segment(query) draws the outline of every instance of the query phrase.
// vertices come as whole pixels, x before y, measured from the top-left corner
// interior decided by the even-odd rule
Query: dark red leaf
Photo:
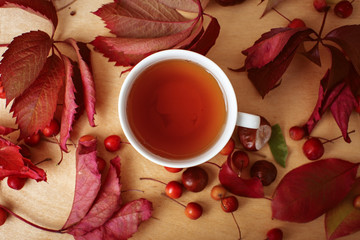
[[[95,126],[94,117],[95,113],[95,104],[96,100],[95,91],[95,86],[91,69],[91,65],[89,57],[89,55],[86,51],[89,51],[85,45],[77,42],[74,39],[70,38],[65,41],[68,43],[73,47],[76,52],[82,80],[84,91],[84,101],[88,119],[90,126]],[[85,56],[88,58],[83,58],[82,53],[86,52]]]
[[[306,164],[292,170],[285,175],[277,187],[274,193],[272,203],[272,216],[277,219],[294,222],[309,222],[320,216],[330,209],[334,207],[341,202],[351,189],[355,181],[358,167],[358,164],[338,159],[325,159]]]
[[[352,189],[343,201],[334,208],[327,212],[325,216],[325,225],[326,235],[328,240],[333,240],[345,236],[349,235],[360,230],[360,211],[353,206],[353,202],[355,197],[360,195],[360,178],[358,178],[354,184]]]
[[[43,68],[52,45],[52,41],[47,33],[40,31],[30,31],[32,32],[25,33],[15,38],[9,45],[7,50],[3,55],[3,59],[1,60],[0,71],[2,84],[6,93],[7,104],[12,100],[22,94],[36,79]]]
[[[0,135],[7,135],[17,130],[17,129],[7,127],[3,126],[0,126]]]
[[[72,126],[74,119],[76,111],[77,106],[75,102],[75,89],[74,84],[72,79],[73,71],[73,66],[71,62],[66,56],[62,56],[64,62],[65,70],[65,92],[64,97],[65,95],[64,103],[61,120],[60,135],[60,145],[62,150],[66,152],[67,152],[67,148],[66,143],[70,136],[70,131],[72,130]]]
[[[263,186],[259,178],[255,177],[254,178],[246,179],[239,177],[237,173],[232,169],[231,164],[231,154],[227,157],[227,161],[223,164],[219,173],[219,177],[220,183],[232,193],[241,196],[255,198],[260,198],[264,197]]]
[[[57,106],[58,94],[64,80],[64,65],[60,58],[55,55],[51,55],[47,60],[42,70],[37,78],[30,87],[26,89],[22,95],[16,98],[12,106],[11,111],[13,111],[20,129],[20,139],[31,135],[48,126],[54,115]]]
[[[205,31],[201,36],[189,49],[190,50],[199,53],[203,55],[206,55],[207,53],[215,43],[220,31],[220,26],[216,18],[210,16],[211,20]]]
[[[31,178],[37,181],[46,181],[46,173],[41,169],[37,167],[29,160],[25,158],[19,153],[20,147],[17,146],[0,137],[0,181],[6,177],[10,176],[14,176],[24,178]]]
[[[30,12],[46,18],[52,22],[53,26],[53,30],[54,32],[57,26],[58,22],[58,20],[56,10],[52,2],[53,1],[43,0],[0,0],[0,7],[6,8],[7,7],[18,7]]]
[[[117,157],[110,161],[111,164],[105,181],[102,185],[98,195],[93,205],[90,210],[86,215],[79,223],[70,227],[67,231],[70,234],[74,236],[80,236],[92,231],[106,223],[113,215],[116,212],[120,209],[121,203],[121,196],[120,171],[120,159],[121,158]]]
[[[336,43],[342,48],[345,53],[350,59],[354,66],[358,74],[360,75],[360,25],[346,25],[335,29],[328,33],[325,38],[326,40],[330,40]]]
[[[254,46],[249,48],[242,53],[248,56],[245,61],[245,65],[242,69],[248,71],[248,77],[263,98],[271,89],[272,89],[278,86],[280,80],[293,58],[299,45],[313,33],[313,30],[306,28],[302,28],[294,29],[287,28],[283,29],[275,29],[263,35],[259,40],[255,42]],[[270,47],[271,51],[268,51]]]
[[[319,43],[316,43],[310,50],[305,52],[305,51],[301,53],[311,61],[319,66],[321,66],[321,62],[319,50]]]
[[[96,159],[96,155],[97,139],[92,140],[79,142],[76,152],[76,177],[75,192],[73,204],[69,217],[64,225],[63,230],[77,223],[87,214],[93,203],[99,191],[101,184],[101,175],[98,170]]]

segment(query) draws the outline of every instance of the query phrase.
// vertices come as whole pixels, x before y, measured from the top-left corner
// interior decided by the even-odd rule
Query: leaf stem
[[[325,23],[329,9],[330,8],[327,8],[324,13],[323,19],[320,30],[319,31],[318,35],[319,39],[317,39],[321,42],[322,42],[322,38],[321,37],[325,24]]]
[[[158,182],[163,184],[166,185],[166,183],[156,179],[147,177],[142,177],[138,179],[143,180],[150,180]]]
[[[217,164],[212,162],[207,161],[209,162],[205,162],[205,163],[214,165],[215,166],[219,168],[220,170],[221,168],[222,167]]]
[[[330,142],[332,142],[342,137],[342,136],[342,135],[335,138],[331,139],[327,139],[326,141],[322,142],[324,144]],[[347,134],[351,134],[355,132],[355,130],[351,130],[353,131],[347,132]]]
[[[282,17],[288,21],[291,22],[291,20],[281,13],[275,8],[271,8]]]
[[[61,230],[49,229],[50,228],[43,227],[39,225],[33,223],[18,215],[12,211],[3,206],[0,205],[0,208],[7,212],[9,214],[30,225],[34,227],[45,231],[57,233],[65,233]]]
[[[236,225],[238,230],[239,236],[239,240],[243,239],[242,238],[241,230],[237,221],[232,211],[231,214]]]

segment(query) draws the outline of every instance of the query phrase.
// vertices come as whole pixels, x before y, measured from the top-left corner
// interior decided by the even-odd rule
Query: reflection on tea
[[[134,134],[140,143],[150,151],[157,155],[168,158],[175,159],[181,159],[195,156],[205,151],[217,140],[226,120],[226,106],[221,88],[215,78],[198,64],[189,61],[181,60],[168,60],[154,64],[139,75],[135,81],[130,91],[126,108],[129,124]]]

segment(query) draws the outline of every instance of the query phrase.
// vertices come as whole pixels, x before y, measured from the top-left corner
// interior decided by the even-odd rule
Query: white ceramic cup
[[[260,124],[260,117],[256,115],[240,112],[238,112],[237,101],[235,93],[230,81],[226,75],[218,65],[208,58],[204,56],[194,52],[186,50],[175,49],[173,50],[166,50],[155,53],[147,57],[138,63],[129,73],[126,77],[120,91],[118,107],[120,122],[125,135],[130,143],[142,156],[155,163],[164,166],[176,168],[185,168],[195,166],[203,163],[209,160],[219,153],[228,142],[232,135],[236,125],[244,127],[257,129]],[[127,100],[131,89],[134,82],[143,71],[152,65],[165,60],[176,60],[187,60],[198,64],[207,70],[218,82],[223,94],[226,106],[226,121],[221,133],[219,135],[218,141],[205,151],[194,157],[183,159],[169,159],[156,155],[144,147],[136,138],[131,129],[128,121],[126,108],[127,104]]]

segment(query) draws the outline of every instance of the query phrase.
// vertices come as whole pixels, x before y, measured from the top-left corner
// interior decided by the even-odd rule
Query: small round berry
[[[97,167],[98,167],[98,171],[101,172],[105,169],[106,165],[106,161],[102,158],[100,157],[96,157]]]
[[[18,190],[22,189],[25,184],[25,183],[27,180],[27,178],[22,178],[14,176],[9,176],[7,180],[7,183],[9,187],[13,189]]]
[[[36,133],[32,135],[25,138],[24,140],[25,144],[29,145],[30,146],[35,146],[39,143],[41,138],[39,133]]]
[[[182,171],[182,168],[178,168],[168,167],[164,166],[166,167],[164,167],[168,172],[175,173]]]
[[[263,186],[267,186],[271,184],[276,178],[277,174],[277,170],[274,164],[268,161],[264,160],[257,160],[252,166],[250,170],[250,173],[251,177],[258,177],[260,180]]]
[[[235,151],[232,156],[232,159],[231,157],[233,167],[237,169],[239,173],[249,165],[249,157],[247,153],[243,151]]]
[[[314,8],[319,12],[324,12],[328,7],[326,0],[314,0],[313,3]]]
[[[211,197],[215,200],[220,200],[225,197],[225,196],[227,192],[227,191],[224,187],[220,185],[217,185],[213,187],[211,191]]]
[[[185,188],[190,191],[195,192],[199,192],[203,190],[206,186],[208,182],[208,175],[206,171],[200,167],[198,166],[194,166],[196,167],[191,167],[185,170],[182,174],[182,183]]]
[[[91,141],[97,138],[93,137],[95,136],[89,135],[82,135],[84,136],[80,137],[79,142],[86,142]]]
[[[233,212],[237,210],[239,205],[238,202],[237,198],[234,196],[227,196],[229,197],[222,198],[221,201],[221,208],[226,212]]]
[[[2,226],[6,221],[8,215],[7,213],[4,209],[0,208],[0,226]]]
[[[289,129],[289,134],[290,138],[296,141],[303,139],[305,135],[305,129],[302,127],[298,126],[294,126]]]
[[[348,0],[344,0],[337,3],[334,8],[334,12],[338,17],[345,18],[349,17],[352,13],[353,11],[353,7],[351,3],[352,2],[346,1]]]
[[[114,152],[120,149],[121,143],[121,138],[117,135],[111,135],[107,137],[106,137],[104,141],[104,143],[106,150],[110,152]]]
[[[231,154],[235,147],[235,143],[233,139],[231,138],[220,152],[220,154],[224,155],[228,156],[227,155]]]
[[[195,220],[201,217],[203,210],[200,204],[199,204],[195,202],[192,202],[188,203],[185,209],[185,215],[189,218],[193,220]]]
[[[357,195],[354,199],[353,204],[354,208],[359,209],[360,209],[360,195]]]
[[[165,192],[167,196],[173,199],[176,199],[181,197],[182,193],[182,186],[179,182],[175,181],[171,181],[166,185],[165,190]]]
[[[289,28],[293,28],[293,29],[297,28],[306,27],[306,25],[304,21],[300,19],[296,18],[292,20],[288,25]]]
[[[42,130],[42,134],[46,137],[56,136],[60,131],[60,126],[59,122],[55,119],[52,119],[49,125]]]
[[[324,153],[324,147],[322,143],[318,138],[314,137],[307,139],[302,148],[305,155],[309,160],[316,160],[320,158]]]
[[[269,230],[266,235],[267,236],[266,240],[282,240],[283,238],[283,233],[281,229],[277,228],[272,228],[274,229]]]

